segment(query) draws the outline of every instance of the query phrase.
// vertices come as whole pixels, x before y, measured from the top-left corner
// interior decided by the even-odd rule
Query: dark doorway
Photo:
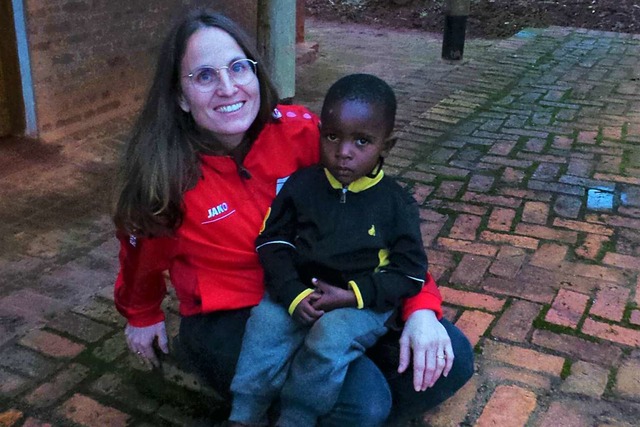
[[[24,109],[22,97],[22,93],[19,62],[15,27],[14,24],[14,13],[11,1],[2,1],[0,4],[0,27],[1,31],[0,42],[0,136],[13,135],[23,135],[25,130]]]

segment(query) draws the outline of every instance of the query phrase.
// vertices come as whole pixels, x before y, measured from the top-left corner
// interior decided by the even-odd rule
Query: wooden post
[[[296,43],[304,43],[305,41],[304,29],[305,19],[305,0],[296,0]]]
[[[470,4],[470,0],[446,0],[445,9],[445,23],[443,37],[442,58],[448,60],[461,60],[463,56],[466,28],[466,24],[469,13]]]
[[[288,101],[295,96],[296,34],[296,0],[259,0],[258,5],[258,46],[270,70],[272,79],[282,100]]]

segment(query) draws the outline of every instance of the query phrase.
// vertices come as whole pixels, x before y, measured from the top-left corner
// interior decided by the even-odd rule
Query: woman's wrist
[[[414,311],[413,312],[409,317],[413,315],[432,317],[436,320],[437,320],[437,316],[436,312],[432,309],[428,308],[424,308],[422,309],[418,309]]]

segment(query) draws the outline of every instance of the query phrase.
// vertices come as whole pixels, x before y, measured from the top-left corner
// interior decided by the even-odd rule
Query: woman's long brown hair
[[[199,132],[191,115],[180,108],[178,98],[181,92],[181,63],[189,39],[199,28],[214,27],[222,29],[234,38],[249,59],[258,61],[257,74],[260,87],[260,108],[257,117],[244,137],[252,142],[270,119],[278,99],[277,93],[266,71],[263,63],[245,32],[234,22],[223,15],[205,10],[197,10],[188,14],[168,35],[161,48],[152,85],[123,154],[120,170],[113,217],[117,229],[138,236],[170,236],[181,224],[183,217],[183,194],[194,186],[201,176],[199,154],[204,135]]]

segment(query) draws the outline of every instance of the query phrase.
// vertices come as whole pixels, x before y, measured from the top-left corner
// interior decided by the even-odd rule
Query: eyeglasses
[[[229,78],[238,85],[245,85],[249,83],[255,78],[257,62],[250,59],[237,59],[227,66],[216,68],[209,66],[203,66],[195,70],[189,74],[181,77],[189,78],[195,89],[201,92],[209,92],[215,89],[219,86],[221,81],[220,70],[226,70]]]

